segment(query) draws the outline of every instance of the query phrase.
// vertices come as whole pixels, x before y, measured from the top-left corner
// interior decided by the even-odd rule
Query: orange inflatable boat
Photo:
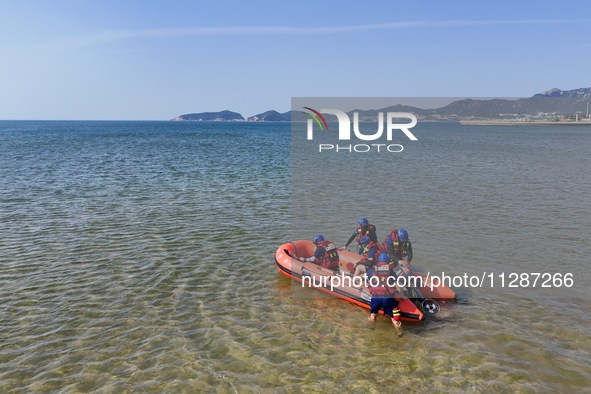
[[[362,259],[360,255],[347,250],[339,251],[339,268],[338,272],[323,267],[311,262],[302,262],[297,259],[301,257],[312,257],[315,246],[313,242],[306,240],[297,240],[280,246],[277,250],[275,256],[276,266],[281,273],[297,281],[302,283],[302,287],[310,287],[333,295],[369,309],[371,297],[365,276],[353,276],[355,264]],[[402,319],[408,321],[423,321],[426,315],[437,314],[440,308],[437,300],[455,300],[455,293],[448,287],[442,285],[437,287],[431,285],[428,278],[424,275],[411,272],[409,263],[397,266],[397,276],[414,276],[416,286],[405,286],[399,290],[396,299],[398,300]],[[417,281],[417,277],[423,278]]]

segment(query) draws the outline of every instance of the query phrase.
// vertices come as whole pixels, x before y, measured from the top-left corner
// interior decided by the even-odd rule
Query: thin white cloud
[[[166,38],[200,36],[245,35],[321,35],[377,31],[384,31],[420,27],[447,27],[506,25],[549,24],[580,23],[590,23],[591,19],[556,19],[550,20],[532,19],[524,20],[461,20],[431,21],[425,20],[376,24],[336,26],[302,27],[274,26],[236,26],[202,27],[164,28],[130,30],[118,29],[108,30],[85,36],[67,37],[49,44],[42,45],[42,49],[55,50],[67,50],[94,46],[107,43],[136,38]]]

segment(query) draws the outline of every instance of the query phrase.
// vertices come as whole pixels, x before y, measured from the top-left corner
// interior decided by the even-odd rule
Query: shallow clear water
[[[418,125],[418,141],[399,154],[320,157],[309,150],[292,152],[289,124],[130,122],[0,122],[0,392],[139,392],[336,392],[379,392],[386,385],[416,391],[583,391],[591,380],[590,268],[589,216],[591,129],[463,127],[452,124]],[[368,326],[366,310],[341,301],[319,297],[314,290],[296,288],[274,268],[273,254],[281,243],[297,238],[312,238],[318,231],[342,245],[361,216],[369,216],[383,238],[393,225],[408,228],[415,251],[414,265],[422,271],[480,275],[486,272],[573,272],[573,288],[456,288],[461,301],[447,306],[442,320],[406,326],[404,338],[396,338],[385,319]],[[317,183],[324,172],[330,174],[330,182]]]

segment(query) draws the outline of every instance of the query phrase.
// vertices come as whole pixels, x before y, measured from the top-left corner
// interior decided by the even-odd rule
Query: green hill
[[[227,110],[217,112],[207,112],[186,114],[178,116],[171,121],[244,121],[245,119],[241,114]]]

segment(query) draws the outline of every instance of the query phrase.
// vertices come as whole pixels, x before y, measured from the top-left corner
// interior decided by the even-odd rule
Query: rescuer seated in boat
[[[369,321],[374,322],[380,310],[390,317],[399,337],[402,336],[400,309],[398,307],[398,302],[395,298],[395,281],[396,277],[390,264],[390,259],[387,253],[383,253],[379,255],[376,264],[370,267],[366,274],[370,280],[370,292],[372,296],[370,303],[370,312]]]
[[[342,250],[346,249],[351,243],[354,238],[359,246],[361,237],[366,236],[374,242],[378,242],[377,238],[376,227],[372,224],[370,224],[367,218],[362,217],[359,221],[359,225],[357,229],[353,233],[349,239],[346,243],[341,249]]]
[[[412,245],[409,239],[409,236],[407,231],[403,229],[394,229],[383,242],[383,248],[388,254],[391,262],[398,264],[401,260],[411,262],[412,258],[413,258]]]
[[[364,236],[360,238],[359,249],[358,253],[365,257],[356,264],[355,269],[354,276],[360,275],[366,272],[368,267],[374,265],[377,261],[378,256],[383,252],[381,247],[378,243],[371,240],[368,236]]]
[[[314,250],[313,256],[308,258],[300,257],[299,256],[299,260],[305,262],[313,262],[324,267],[329,269],[336,270],[339,268],[339,257],[337,249],[334,243],[330,241],[324,239],[323,235],[319,234],[314,238],[314,243],[316,246]]]

